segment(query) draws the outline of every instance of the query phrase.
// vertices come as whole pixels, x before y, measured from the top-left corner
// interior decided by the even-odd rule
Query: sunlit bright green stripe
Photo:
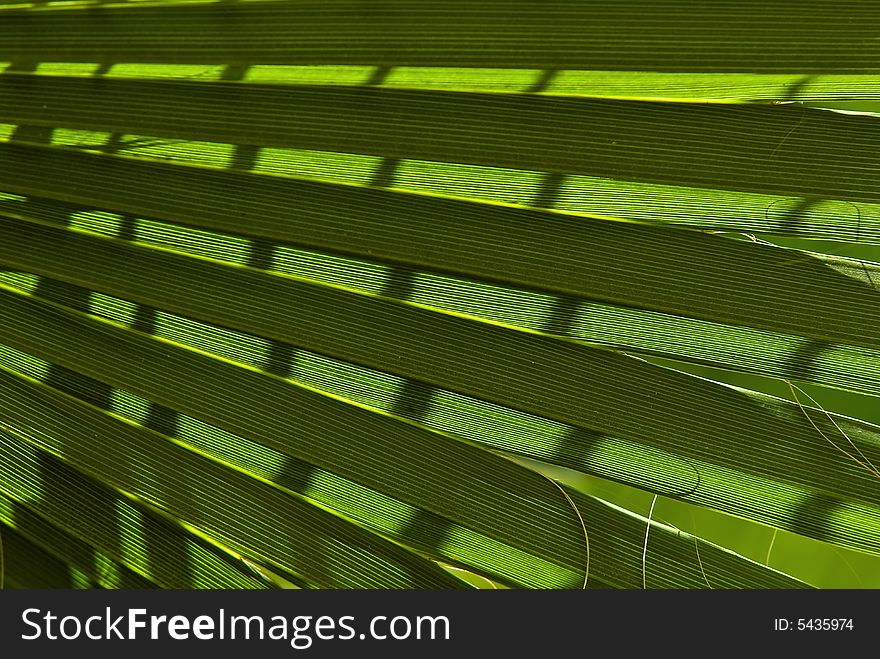
[[[96,211],[94,212],[83,212],[73,213],[68,217],[69,225],[72,227],[94,232],[109,236],[116,236],[120,235],[122,220],[121,216],[106,212]]]
[[[484,552],[489,551],[498,557],[500,563],[513,570],[522,565],[528,565],[536,579],[545,582],[550,583],[560,580],[560,570],[559,566],[547,561],[536,561],[527,553],[510,546],[502,544],[481,534],[475,533],[471,530],[463,527],[453,527],[446,532],[441,549],[448,551],[453,548],[456,553],[461,556],[463,564],[470,564]],[[597,581],[602,581],[600,576]]]
[[[44,10],[48,9],[67,10],[89,10],[95,7],[93,0],[38,0],[34,2],[23,2],[19,0],[0,0],[0,11],[38,8]],[[184,4],[211,4],[217,0],[114,0],[102,4],[102,6],[122,7],[129,5],[135,6],[140,5],[153,5],[164,6]],[[240,2],[263,2],[276,0],[236,0]]]
[[[847,116],[811,109],[780,106],[652,103],[615,100],[323,85],[285,86],[193,83],[171,80],[84,79],[72,77],[13,75],[0,77],[0,118],[11,123],[131,134],[135,131],[167,138],[210,141],[277,148],[290,147],[498,167],[507,167],[689,187],[714,188],[747,192],[872,202],[877,190],[867,173],[875,164],[876,118]]]
[[[357,289],[372,293],[378,293],[385,289],[389,281],[391,270],[387,264],[372,262],[367,260],[317,252],[313,250],[301,249],[284,245],[278,245],[272,251],[272,259],[268,269],[282,273],[300,277],[311,278]]]
[[[699,72],[695,73],[674,73],[647,71],[600,71],[561,69],[548,76],[543,70],[439,67],[395,67],[381,84],[389,87],[459,91],[476,91],[518,93],[535,90],[539,93],[578,96],[689,101],[700,100],[750,100],[773,99],[795,100],[839,98],[875,98],[878,94],[875,75],[819,75],[807,77],[800,74],[726,73]]]
[[[97,315],[104,317],[113,319],[123,324],[130,325],[136,320],[138,305],[121,299],[95,292],[89,293],[89,310]],[[0,274],[0,281],[2,281],[2,274]]]
[[[860,240],[877,243],[875,227],[880,223],[880,204],[862,200],[852,201],[730,191],[630,182],[597,177],[570,176],[565,179],[553,208],[557,210],[582,214],[602,214],[650,223],[670,224],[711,229],[800,236],[838,240]]]
[[[195,455],[174,443],[53,392],[40,384],[17,378],[2,368],[4,387],[0,389],[11,428],[26,444],[61,456],[75,468],[89,470],[174,514],[183,521],[193,521],[229,546],[250,548],[251,555],[306,574],[315,585],[364,584],[392,587],[420,584],[426,587],[453,587],[457,581],[406,552],[290,496],[285,496],[260,482]],[[331,544],[320,557],[311,554],[316,539],[331,538]],[[96,433],[117,438],[118,443],[105,442],[96,447],[90,438]],[[361,537],[356,556],[349,557],[353,539]],[[382,562],[381,555],[394,557]],[[42,407],[28,409],[31,404]]]
[[[201,450],[220,455],[225,461],[244,467],[264,478],[269,478],[285,470],[287,457],[202,423],[195,419],[183,417],[179,419],[180,437]],[[149,563],[156,560],[157,556],[175,557],[179,552],[173,549],[162,550],[154,546],[146,548],[142,531],[129,533],[127,529],[142,529],[144,513],[136,510],[122,498],[116,498],[118,528],[110,534],[121,533],[120,545],[126,548],[125,557],[126,563],[149,575]],[[164,582],[167,587],[229,587],[229,579],[219,581],[209,573],[203,578],[200,573],[217,561],[204,559],[205,550],[186,539],[192,558],[192,569],[198,568],[199,574],[195,574],[192,582]],[[142,424],[146,421],[151,405],[149,401],[120,390],[113,390],[111,397],[113,404],[113,411]],[[30,362],[41,362],[7,346],[0,346],[0,365],[32,377],[37,376],[42,380],[46,379],[45,371],[40,372],[28,366]],[[67,494],[59,494],[51,500],[65,501],[70,506],[71,497]],[[81,502],[76,508],[89,509],[95,508],[95,503]],[[58,484],[63,475],[54,474],[52,483]],[[81,485],[75,488],[76,493],[88,488]],[[151,521],[151,528],[156,526],[156,521]],[[113,520],[99,520],[112,524]],[[82,521],[74,517],[73,522]],[[20,466],[16,473],[23,471]],[[239,585],[247,586],[246,581]]]
[[[423,418],[398,405],[406,380],[395,376],[302,350],[296,350],[289,368],[291,379],[357,402],[413,419],[428,426],[501,449],[573,468],[627,480],[641,486],[665,491],[682,492],[689,490],[694,482],[694,468],[680,461],[670,460],[659,453],[635,444],[599,437],[587,455],[564,449],[565,436],[575,431],[571,426],[450,392],[437,391],[431,397],[431,402]],[[209,325],[159,311],[154,331],[156,335],[258,368],[272,370],[272,364],[267,362],[268,344],[257,337]],[[130,325],[133,315],[124,300],[101,296],[109,300],[99,308],[92,307],[91,312],[116,322]],[[31,376],[45,372],[48,366],[24,353],[7,348],[3,351],[11,357],[4,360],[6,365]],[[143,424],[149,406],[149,402],[121,391],[124,398],[125,415]],[[628,463],[636,463],[651,468],[649,473],[634,474]],[[279,458],[270,458],[270,464],[279,467]],[[40,364],[40,368],[28,367],[32,361]],[[261,450],[255,445],[244,452]]]
[[[780,573],[766,574],[766,566],[751,561],[741,564],[735,564],[735,554],[729,551],[684,533],[652,520],[647,560],[643,565],[645,530],[649,521],[644,517],[627,511],[629,524],[612,527],[607,522],[626,509],[601,500],[589,498],[579,492],[569,489],[568,493],[580,510],[584,511],[584,518],[591,544],[607,545],[609,549],[623,557],[617,578],[626,581],[635,581],[640,589],[644,578],[649,588],[667,587],[670,582],[689,583],[688,588],[742,588],[744,573],[758,574],[784,588],[794,586],[787,576]],[[674,565],[667,565],[665,555],[673,551],[678,557]],[[696,557],[694,544],[699,544],[700,559]],[[587,506],[589,500],[594,504]]]
[[[4,366],[29,377],[36,380],[44,381],[48,376],[52,366],[50,362],[43,360],[11,347],[0,344],[0,361]]]

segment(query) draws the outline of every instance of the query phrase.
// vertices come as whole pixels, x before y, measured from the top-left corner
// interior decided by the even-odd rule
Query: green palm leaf
[[[588,475],[868,556],[880,554],[880,426],[822,409],[805,397],[792,401],[690,375],[696,365],[880,396],[879,264],[728,236],[734,231],[876,244],[878,119],[764,102],[876,98],[877,46],[870,35],[880,16],[868,3],[786,5],[607,2],[381,2],[257,0],[223,4],[195,2],[0,8],[0,177],[0,520],[9,584],[18,587],[163,587],[468,588],[462,569],[514,588],[721,588],[804,587],[809,583],[652,517],[572,487],[572,474]]]
[[[877,242],[877,184],[871,173],[878,165],[880,132],[873,117],[856,117],[787,106],[653,103],[604,99],[578,99],[533,95],[387,89],[369,86],[245,85],[235,82],[201,82],[45,76],[14,73],[0,83],[0,120],[35,126],[100,131],[189,140],[204,140],[256,147],[309,149],[391,159],[390,180],[397,168],[428,163],[452,163],[481,168],[484,190],[469,191],[464,183],[452,189],[460,194],[480,198],[502,194],[507,170],[515,170],[533,192],[517,191],[525,203],[578,213],[689,226]],[[441,167],[435,174],[456,180],[457,174]],[[609,194],[621,197],[610,205],[604,200]]]

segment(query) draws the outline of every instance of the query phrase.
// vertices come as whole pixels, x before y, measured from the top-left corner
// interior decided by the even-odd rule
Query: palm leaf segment
[[[557,482],[535,465],[565,467],[865,553],[880,549],[880,427],[813,407],[713,382],[645,360],[653,357],[880,395],[879,265],[731,237],[740,233],[878,243],[880,125],[872,116],[853,116],[769,101],[869,100],[878,97],[878,12],[870,3],[768,5],[677,2],[471,2],[254,0],[236,3],[60,3],[0,8],[0,402],[0,509],[9,585],[143,587],[467,587],[460,569],[515,587],[804,587],[796,579],[668,525]]]

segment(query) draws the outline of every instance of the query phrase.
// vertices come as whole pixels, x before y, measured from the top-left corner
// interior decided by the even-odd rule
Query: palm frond
[[[687,374],[685,362],[778,379],[880,396],[880,264],[772,244],[773,236],[878,243],[880,125],[875,118],[791,105],[791,101],[878,99],[878,12],[871,3],[644,2],[471,2],[250,0],[236,3],[54,3],[49,7],[0,6],[0,187],[0,514],[11,586],[160,587],[468,588],[449,565],[515,588],[806,587],[805,581],[565,483],[553,468],[565,468],[865,554],[880,554],[880,426],[822,409],[808,397],[789,400]]]

